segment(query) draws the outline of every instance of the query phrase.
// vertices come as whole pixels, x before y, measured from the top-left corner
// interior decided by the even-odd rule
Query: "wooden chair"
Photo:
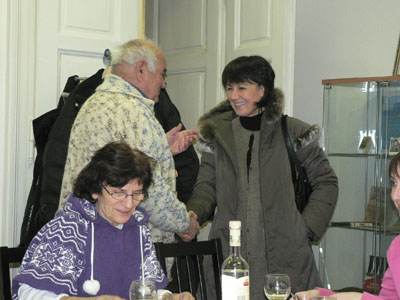
[[[203,300],[207,300],[206,286],[202,261],[205,255],[212,255],[215,285],[217,296],[217,300],[221,300],[221,277],[220,277],[222,261],[222,251],[220,238],[206,241],[198,241],[187,243],[155,243],[155,247],[157,256],[164,271],[166,271],[166,264],[165,259],[169,257],[175,258],[177,273],[177,279],[179,288],[179,292],[183,292],[181,286],[184,280],[189,282],[190,291],[193,295],[194,288],[191,283],[190,277],[194,275],[190,273],[189,262],[190,259],[195,259],[197,266],[199,282],[199,292]],[[186,269],[184,273],[188,274],[188,278],[182,278],[181,274],[183,273],[178,266],[177,259],[182,258],[186,259]]]
[[[1,293],[0,295],[0,299],[8,300],[12,300],[11,284],[10,279],[10,268],[15,268],[19,267],[27,248],[22,247],[9,248],[5,246],[0,248],[0,271],[1,269],[0,278],[0,288]]]

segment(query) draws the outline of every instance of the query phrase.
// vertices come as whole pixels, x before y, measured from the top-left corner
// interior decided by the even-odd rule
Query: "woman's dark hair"
[[[264,95],[257,104],[258,107],[263,107],[267,105],[273,97],[275,73],[268,61],[260,56],[242,56],[233,60],[226,65],[222,74],[222,84],[226,90],[228,84],[245,82],[254,83],[264,87]]]
[[[96,151],[89,164],[85,166],[79,174],[75,182],[73,192],[76,196],[87,200],[94,203],[96,200],[92,198],[92,194],[101,194],[103,185],[109,185],[115,187],[123,187],[133,179],[138,179],[143,186],[143,191],[146,192],[152,183],[152,170],[155,164],[155,160],[138,150],[132,149],[129,145],[124,142],[111,142],[100,149]]]
[[[400,152],[394,156],[390,162],[389,167],[389,177],[395,176],[400,177],[400,175],[398,171],[398,167],[400,166]]]

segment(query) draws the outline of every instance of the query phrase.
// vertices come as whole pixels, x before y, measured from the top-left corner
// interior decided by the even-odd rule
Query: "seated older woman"
[[[140,202],[146,199],[148,189],[152,182],[152,159],[141,152],[130,148],[125,142],[114,142],[107,145],[97,151],[90,162],[80,173],[75,183],[74,193],[51,221],[44,226],[32,241],[24,257],[19,274],[13,279],[13,299],[28,300],[45,299],[80,299],[113,300],[129,299],[129,286],[132,281],[144,277],[155,281],[158,288],[163,288],[169,283],[157,259],[147,225],[148,215],[145,209],[139,207]],[[195,299],[188,293],[174,295],[174,299]]]

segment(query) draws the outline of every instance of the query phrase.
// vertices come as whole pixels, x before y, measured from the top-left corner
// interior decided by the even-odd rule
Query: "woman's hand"
[[[336,298],[338,300],[361,300],[362,294],[363,293],[353,292],[342,292],[331,295],[331,296]]]
[[[118,297],[120,296],[105,295],[100,295],[102,296],[94,297],[93,300],[126,300],[123,298]]]
[[[70,297],[66,296],[59,299],[61,300],[127,300],[118,296],[108,295],[99,295],[101,296],[89,297]],[[188,299],[190,299],[189,297]]]
[[[320,296],[319,295],[319,290],[315,289],[312,290],[302,291],[295,294],[295,299],[293,300],[311,300],[313,296],[314,297]]]
[[[342,292],[340,293],[332,294],[326,297],[333,297],[337,299],[335,300],[361,300],[362,293],[352,292]],[[320,296],[319,290],[313,289],[315,290],[311,290],[299,292],[295,294],[295,299],[293,300],[311,300],[313,296],[314,297]]]
[[[176,294],[172,294],[172,300],[195,300],[195,298],[188,292],[183,292],[185,293]]]

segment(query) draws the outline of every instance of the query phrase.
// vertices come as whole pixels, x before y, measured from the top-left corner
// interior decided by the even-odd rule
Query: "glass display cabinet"
[[[320,245],[319,267],[324,286],[335,290],[347,287],[355,287],[374,293],[379,292],[381,278],[387,267],[386,252],[391,242],[400,232],[399,214],[390,198],[391,187],[388,172],[388,167],[391,157],[400,151],[400,76],[385,77],[353,78],[323,80],[324,89],[322,145],[339,179],[339,197],[332,221]]]

